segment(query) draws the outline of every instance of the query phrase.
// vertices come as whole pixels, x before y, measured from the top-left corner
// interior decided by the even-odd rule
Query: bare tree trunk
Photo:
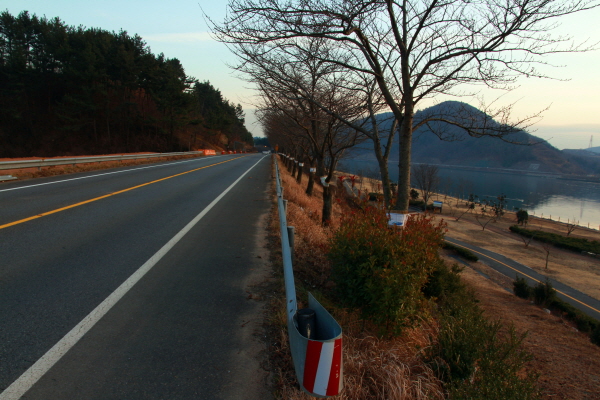
[[[297,164],[297,160],[295,159],[291,161],[292,167],[291,174],[294,178],[296,176]]]
[[[400,137],[399,162],[398,166],[399,168],[398,193],[396,206],[396,210],[408,212],[409,203],[410,181],[411,171],[410,173],[411,162],[412,130],[413,116],[413,109],[407,105],[406,108],[406,114],[402,122]]]
[[[380,170],[382,182],[384,199],[384,202],[386,209],[390,208],[392,204],[392,199],[393,195],[391,189],[391,183],[389,175],[389,171],[388,166],[386,161],[380,163]]]
[[[323,187],[323,197],[322,220],[322,224],[325,226],[329,226],[331,222],[332,218],[332,212],[333,200],[332,202],[333,197],[334,187],[329,185]]]
[[[303,163],[300,163],[299,161],[297,171],[297,175],[296,179],[298,184],[301,184],[303,172]]]
[[[306,191],[306,193],[308,196],[312,196],[313,191],[315,174],[313,172],[309,172],[308,175],[308,183]]]

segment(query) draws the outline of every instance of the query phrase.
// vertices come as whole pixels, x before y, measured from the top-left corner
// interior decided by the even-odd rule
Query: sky
[[[0,8],[16,15],[25,10],[33,14],[50,18],[59,17],[66,25],[102,28],[111,31],[126,30],[130,35],[139,34],[155,54],[164,53],[166,57],[179,59],[188,75],[202,81],[208,81],[222,92],[223,96],[235,104],[241,103],[246,113],[247,128],[256,136],[263,136],[253,114],[254,91],[227,66],[235,63],[235,58],[225,46],[212,39],[203,12],[219,23],[226,15],[227,1],[215,0],[4,0]],[[522,118],[548,108],[543,114],[543,118],[530,129],[531,133],[544,139],[557,148],[579,149],[588,147],[592,138],[593,146],[600,146],[600,50],[591,52],[559,54],[548,57],[548,62],[561,66],[543,71],[557,79],[522,78],[518,82],[518,88],[508,93],[498,92],[481,92],[487,102],[497,99],[496,104],[501,105],[516,103],[513,112],[516,118]],[[573,36],[576,41],[600,42],[600,7],[593,10],[562,18],[557,33]],[[479,100],[472,98],[460,99],[477,106]],[[436,102],[446,100],[440,97]],[[424,102],[423,106],[432,105]]]

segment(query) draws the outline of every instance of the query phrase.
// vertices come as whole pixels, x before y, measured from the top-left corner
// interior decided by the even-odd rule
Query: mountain
[[[592,174],[600,174],[600,165],[586,161],[578,154],[562,152],[540,138],[521,130],[508,135],[502,140],[498,138],[486,136],[477,138],[469,136],[463,129],[444,123],[434,123],[420,127],[413,133],[412,163],[420,163],[495,168],[504,168],[551,173],[587,175]],[[491,128],[503,128],[500,123],[492,120],[491,117],[471,106],[461,102],[448,101],[415,113],[415,121],[420,121],[429,116],[437,115],[449,116],[467,123],[474,121],[485,121]],[[362,158],[375,158],[370,142],[364,143],[354,156]],[[391,121],[391,113],[384,113],[377,116],[380,127],[389,128]],[[398,160],[398,138],[397,135],[391,152],[390,161]],[[441,140],[438,136],[442,136],[445,140]]]
[[[585,150],[595,153],[599,153],[600,155],[600,146],[595,146],[597,147],[592,147]]]

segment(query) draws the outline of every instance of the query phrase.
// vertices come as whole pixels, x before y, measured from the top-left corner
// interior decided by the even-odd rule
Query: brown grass
[[[0,170],[0,175],[11,175],[16,177],[20,180],[24,180],[36,178],[56,176],[74,173],[101,170],[126,166],[142,165],[168,161],[199,157],[194,154],[189,156],[179,156],[161,157],[149,159],[128,160],[120,161],[110,161],[95,163],[89,163],[70,165],[63,165],[44,167],[38,169],[37,167],[20,169]],[[12,159],[0,159],[0,161],[12,161],[30,159],[24,158],[19,159],[16,158]],[[65,158],[63,157],[55,157],[58,158]]]
[[[586,334],[579,332],[568,322],[557,316],[548,313],[526,300],[520,299],[489,280],[484,278],[473,270],[466,268],[461,274],[462,280],[474,289],[480,305],[490,318],[497,319],[513,324],[518,332],[527,332],[523,347],[534,357],[527,365],[528,370],[539,373],[538,386],[541,391],[543,399],[552,400],[563,399],[567,400],[600,399],[600,347],[593,345]],[[484,267],[483,272],[489,274],[491,269]]]
[[[368,326],[357,314],[326,305],[343,328],[344,374],[345,390],[334,399],[379,399],[383,400],[410,399],[444,399],[444,394],[441,383],[421,356],[421,352],[428,347],[436,328],[429,322],[424,322],[421,327],[407,330],[403,336],[391,340],[378,338],[374,328]],[[288,200],[287,220],[289,226],[295,226],[296,240],[294,269],[298,296],[303,297],[308,289],[325,293],[331,288],[329,264],[326,257],[327,242],[339,225],[342,214],[348,211],[344,201],[334,202],[333,223],[330,227],[321,227],[322,188],[316,184],[313,196],[309,197],[305,193],[306,179],[301,187],[285,168],[281,167],[284,198]],[[289,350],[284,313],[277,313],[277,319],[270,322],[272,339],[271,353],[278,398],[289,400],[314,399],[298,388]],[[272,301],[272,307],[284,309],[282,301]],[[272,231],[279,230],[278,224],[271,224]],[[345,197],[345,192],[339,191],[337,197]],[[276,248],[272,247],[272,254],[280,253]],[[279,242],[274,241],[271,246],[280,246]],[[276,268],[281,265],[276,256]]]

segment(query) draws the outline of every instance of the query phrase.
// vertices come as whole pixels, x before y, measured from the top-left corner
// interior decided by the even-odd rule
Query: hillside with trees
[[[125,31],[111,32],[100,29],[67,26],[58,18],[48,19],[22,12],[16,17],[5,11],[0,14],[0,157],[47,156],[147,151],[165,152],[191,150],[199,148],[233,148],[235,141],[252,145],[252,136],[244,125],[244,113],[241,106],[224,99],[220,91],[208,82],[201,82],[187,75],[179,60],[167,58],[162,54],[155,55],[139,35],[130,35]]]
[[[600,173],[600,165],[586,160],[582,156],[572,152],[558,150],[547,142],[522,130],[506,135],[501,138],[489,136],[475,137],[471,136],[461,127],[443,123],[432,122],[422,126],[414,132],[412,148],[412,162],[417,163],[453,165],[489,168],[506,168],[541,172],[584,175]],[[482,119],[491,119],[482,112],[462,102],[447,101],[415,113],[415,120],[419,121],[432,115],[460,115],[461,110],[468,109],[468,116],[480,115]],[[355,157],[374,159],[372,148],[367,146],[364,150],[361,149],[354,153]],[[383,113],[376,116],[382,127],[393,122],[392,113]],[[398,140],[395,141],[391,151],[392,156],[398,154]],[[500,122],[491,122],[500,126]]]

